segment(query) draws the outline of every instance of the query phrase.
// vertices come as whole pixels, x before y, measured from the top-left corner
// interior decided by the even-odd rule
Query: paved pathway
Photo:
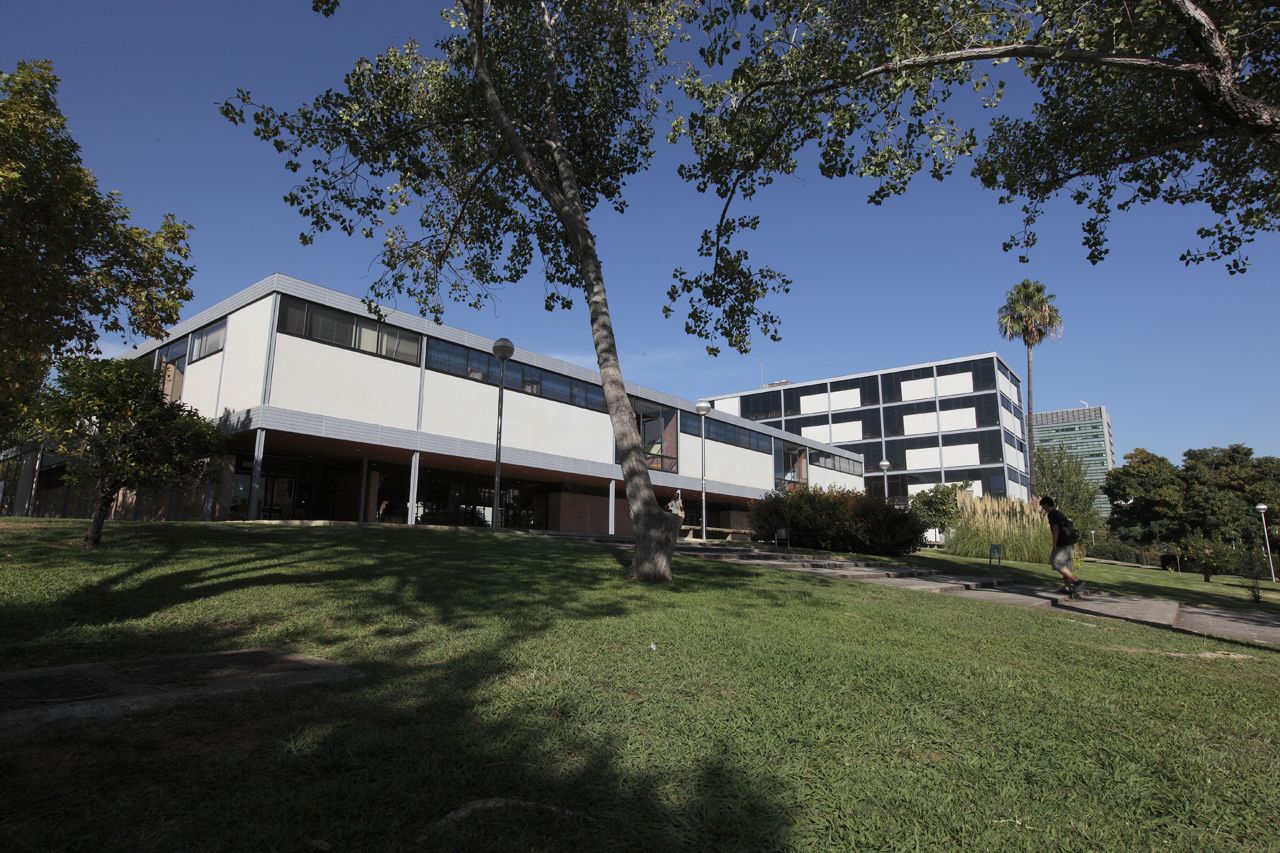
[[[829,554],[820,556],[788,551],[782,552],[758,548],[681,543],[677,548],[681,553],[731,561],[744,562],[786,570],[916,591],[940,593],[1016,606],[1053,608],[1095,616],[1113,618],[1221,639],[1280,647],[1280,616],[1266,611],[1238,611],[1205,605],[1182,604],[1169,600],[1116,595],[1097,590],[1076,601],[1044,587],[1010,583],[987,577],[971,577],[938,572],[934,570],[879,566],[862,561],[833,559]]]

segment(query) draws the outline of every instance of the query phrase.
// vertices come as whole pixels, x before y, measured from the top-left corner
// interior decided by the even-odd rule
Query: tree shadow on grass
[[[581,684],[552,696],[510,685],[527,676],[513,652],[551,627],[537,619],[504,620],[505,631],[447,658],[418,663],[377,652],[347,661],[368,675],[362,684],[287,693],[263,693],[71,730],[45,730],[12,751],[3,768],[16,793],[0,815],[0,831],[16,849],[223,850],[289,850],[434,849],[467,850],[775,849],[785,845],[792,821],[784,804],[796,800],[768,769],[738,762],[732,733],[713,744],[691,743],[673,747],[652,722],[602,726],[582,707],[595,701],[601,685]]]

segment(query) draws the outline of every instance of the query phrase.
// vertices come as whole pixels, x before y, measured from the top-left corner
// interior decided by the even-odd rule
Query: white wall
[[[1003,427],[1011,432],[1016,436],[1020,438],[1024,437],[1021,423],[1017,417],[1002,407],[1001,410],[1001,423]]]
[[[906,449],[905,456],[907,470],[915,470],[936,469],[941,467],[939,449],[936,445],[930,447]]]
[[[611,464],[615,458],[612,426],[607,414],[507,390],[504,394],[503,445]],[[472,434],[466,437],[491,442],[495,439],[496,389],[493,389],[492,401],[487,415],[471,425]],[[451,377],[442,377],[472,386],[478,383]],[[431,407],[431,397],[427,398],[427,406]]]
[[[181,401],[193,407],[207,418],[216,418],[221,414],[218,410],[218,392],[224,350],[186,366],[181,397]]]
[[[979,446],[976,442],[972,444],[955,445],[942,447],[942,459],[943,467],[951,468],[956,467],[972,467],[980,464],[980,457]]]
[[[937,412],[925,412],[916,414],[904,415],[903,420],[903,435],[908,436],[914,436],[938,432],[939,425]]]
[[[773,488],[773,456],[708,439],[706,443],[707,479],[715,481],[761,489],[766,491]],[[679,474],[690,477],[700,477],[700,437],[679,433]]]
[[[1021,404],[1020,396],[1017,389],[1014,386],[1003,374],[997,371],[996,377],[998,390],[1015,403]]]
[[[221,386],[217,404],[217,417],[226,411],[237,411],[261,405],[264,378],[270,338],[274,331],[271,327],[272,297],[265,297],[228,315]]]
[[[801,428],[801,435],[806,438],[825,443],[832,442],[829,424],[824,423],[810,426],[805,426]]]
[[[714,408],[719,411],[736,416],[740,416],[740,398],[735,397],[716,400],[714,404]]]
[[[428,370],[425,375],[425,391],[422,426],[423,432],[492,443],[495,439],[496,425],[497,387]]]
[[[345,419],[412,430],[416,428],[418,405],[419,367],[280,333],[277,337],[269,405]]]
[[[905,381],[901,383],[902,402],[921,400],[934,397],[935,393],[934,377]]]
[[[831,425],[832,436],[831,443],[845,443],[861,441],[863,438],[862,421],[852,421],[854,422],[835,423]]]
[[[941,431],[946,431],[968,429],[976,429],[976,408],[964,408],[960,409],[946,410],[939,412],[939,427]]]
[[[958,374],[942,375],[937,377],[937,391],[939,396],[973,393],[973,373],[967,372]]]
[[[832,392],[830,395],[830,403],[832,411],[851,408],[857,408],[861,406],[860,389],[858,388],[849,389]]]
[[[800,397],[799,401],[801,414],[811,414],[824,413],[830,410],[830,405],[827,392],[825,390]]]

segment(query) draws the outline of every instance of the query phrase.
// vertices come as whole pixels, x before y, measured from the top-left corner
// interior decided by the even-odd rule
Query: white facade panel
[[[707,480],[758,489],[762,492],[773,489],[773,458],[771,454],[757,452],[716,441],[707,440],[706,444]],[[683,476],[700,478],[700,437],[679,433],[679,473]],[[708,490],[714,490],[714,486],[709,482]],[[684,498],[689,499],[687,492]]]
[[[931,490],[936,484],[908,484],[908,496]]]
[[[933,377],[905,381],[901,383],[901,394],[903,402],[927,399],[935,396],[935,387]]]
[[[861,407],[862,403],[861,401],[860,388],[849,389],[831,392],[829,396],[831,408],[833,410],[838,410]]]
[[[1015,403],[1020,403],[1020,396],[1017,390],[1012,383],[1001,373],[997,372],[996,378],[998,390]]]
[[[939,412],[939,430],[946,431],[977,428],[976,417],[976,409],[972,408],[948,410]]]
[[[825,391],[824,392],[801,396],[799,401],[801,414],[811,414],[824,413],[830,410],[828,395]]]
[[[1001,408],[1001,423],[1004,428],[1008,430],[1016,436],[1020,438],[1024,437],[1020,420],[1007,410]]]
[[[938,412],[926,412],[917,414],[905,415],[903,419],[904,436],[913,436],[938,432]]]
[[[966,372],[957,374],[943,375],[937,377],[937,392],[939,396],[944,396],[973,393],[973,373]]]
[[[269,405],[356,421],[412,430],[416,428],[419,390],[419,369],[415,366],[279,333],[276,344]]]
[[[221,414],[218,410],[218,395],[223,356],[221,352],[202,359],[186,366],[181,396],[181,401],[193,407],[203,416],[215,419]]]
[[[610,464],[614,462],[614,443],[612,427],[607,414],[508,390],[504,395],[503,438],[504,452],[507,447],[527,449]],[[494,389],[493,404],[487,416],[471,423],[471,437],[479,439],[485,435],[492,442],[496,426],[496,389]],[[470,385],[478,383],[458,379]],[[427,406],[432,404],[428,397]]]
[[[422,432],[488,442],[491,446],[496,436],[497,388],[486,384],[428,370],[425,375]],[[491,423],[494,429],[486,430],[480,425]]]
[[[274,331],[271,327],[273,298],[267,296],[228,315],[223,357],[222,380],[217,404],[219,417],[224,412],[248,409],[262,404],[263,387],[270,341]]]
[[[1026,464],[1025,453],[1009,446],[1006,443],[1004,450],[1006,463],[1019,471],[1026,471]]]
[[[720,411],[736,416],[740,416],[740,398],[735,397],[733,398],[728,398],[715,401],[715,408]]]
[[[947,468],[966,467],[972,467],[980,464],[980,458],[979,445],[975,443],[941,447],[942,465]]]
[[[936,469],[940,467],[940,456],[938,447],[906,449],[906,466],[908,470]]]
[[[855,422],[835,423],[831,425],[831,443],[845,443],[861,441],[863,438],[862,421],[853,421]]]
[[[830,426],[827,424],[818,424],[820,425],[805,426],[800,430],[803,437],[826,443],[830,443]]]

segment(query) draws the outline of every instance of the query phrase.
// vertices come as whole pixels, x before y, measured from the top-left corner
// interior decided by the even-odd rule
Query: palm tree
[[[1034,495],[1034,470],[1033,458],[1034,450],[1031,426],[1033,408],[1032,401],[1032,349],[1047,338],[1060,336],[1062,328],[1062,319],[1057,308],[1053,305],[1054,295],[1046,293],[1045,284],[1025,278],[1006,294],[1006,303],[998,310],[998,324],[1002,336],[1009,340],[1021,339],[1026,346],[1027,356],[1026,386],[1027,392],[1024,427],[1027,451],[1026,456],[1026,466],[1029,479],[1028,496]]]

